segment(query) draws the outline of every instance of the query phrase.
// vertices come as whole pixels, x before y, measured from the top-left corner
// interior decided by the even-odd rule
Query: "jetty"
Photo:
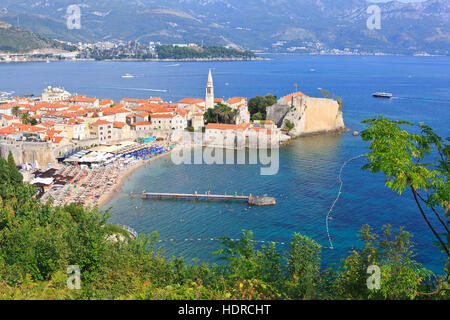
[[[141,195],[142,199],[155,199],[162,200],[166,199],[171,200],[181,200],[204,201],[241,201],[246,202],[250,205],[257,206],[270,206],[276,204],[276,199],[271,197],[254,196],[251,194],[247,196],[243,195],[231,194],[226,194],[220,195],[207,193],[203,194],[196,192],[194,194],[174,193],[151,193],[144,190]]]

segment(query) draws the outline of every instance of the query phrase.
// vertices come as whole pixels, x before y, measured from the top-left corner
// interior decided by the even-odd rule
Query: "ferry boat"
[[[123,74],[122,78],[134,78],[134,76],[128,73],[124,75]]]
[[[393,97],[394,96],[390,93],[382,92],[375,92],[377,93],[373,93],[373,97],[380,98],[389,98],[389,99]]]

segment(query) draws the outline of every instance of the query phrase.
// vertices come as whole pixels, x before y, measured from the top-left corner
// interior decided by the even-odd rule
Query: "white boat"
[[[389,98],[389,99],[393,97],[394,96],[390,93],[382,92],[375,92],[377,93],[373,93],[373,97],[382,98]]]
[[[122,78],[134,78],[134,76],[128,73],[124,75],[123,74]]]

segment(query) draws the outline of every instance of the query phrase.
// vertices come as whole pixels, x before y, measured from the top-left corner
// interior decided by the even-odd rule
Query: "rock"
[[[248,201],[249,205],[258,206],[268,206],[275,205],[276,203],[276,199],[271,197],[263,197],[255,196],[257,197],[250,196]]]
[[[323,133],[336,132],[342,132],[345,128],[342,111],[337,101],[325,98],[314,98],[308,97],[298,92],[279,99],[275,105],[267,108],[267,120],[272,120],[284,131],[288,131],[288,135],[295,138],[300,136]],[[285,124],[289,122],[294,125],[291,129],[289,127]]]

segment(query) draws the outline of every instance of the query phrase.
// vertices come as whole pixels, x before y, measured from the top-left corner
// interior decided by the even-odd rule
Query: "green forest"
[[[226,58],[249,59],[253,59],[257,57],[253,52],[249,51],[240,51],[235,49],[231,49],[219,46],[186,47],[179,47],[171,45],[161,45],[156,48],[157,54],[159,59],[211,59]]]
[[[321,260],[323,247],[311,238],[297,233],[293,234],[287,249],[282,251],[273,244],[257,246],[250,231],[244,229],[239,241],[221,238],[222,247],[213,254],[222,262],[216,264],[186,263],[182,257],[167,257],[157,246],[158,233],[141,235],[135,240],[122,228],[108,223],[109,212],[93,208],[84,208],[75,203],[63,207],[55,206],[50,202],[44,204],[35,198],[36,190],[24,181],[10,153],[8,159],[0,159],[0,299],[185,299],[189,300],[224,299],[244,300],[263,299],[449,299],[449,227],[448,171],[449,139],[441,139],[429,127],[421,126],[420,133],[410,133],[402,128],[409,123],[391,121],[382,117],[365,120],[366,128],[361,137],[370,144],[364,169],[385,174],[387,188],[400,193],[411,191],[417,201],[410,203],[419,213],[427,211],[424,221],[436,235],[443,257],[442,273],[438,275],[432,273],[415,260],[416,253],[412,235],[403,229],[394,230],[391,226],[362,226],[359,235],[362,246],[349,252],[339,263],[323,270]],[[79,266],[81,282],[79,290],[68,287],[68,266]],[[380,271],[380,287],[368,285],[370,266],[377,266]],[[433,225],[428,217],[436,214],[443,225]]]

